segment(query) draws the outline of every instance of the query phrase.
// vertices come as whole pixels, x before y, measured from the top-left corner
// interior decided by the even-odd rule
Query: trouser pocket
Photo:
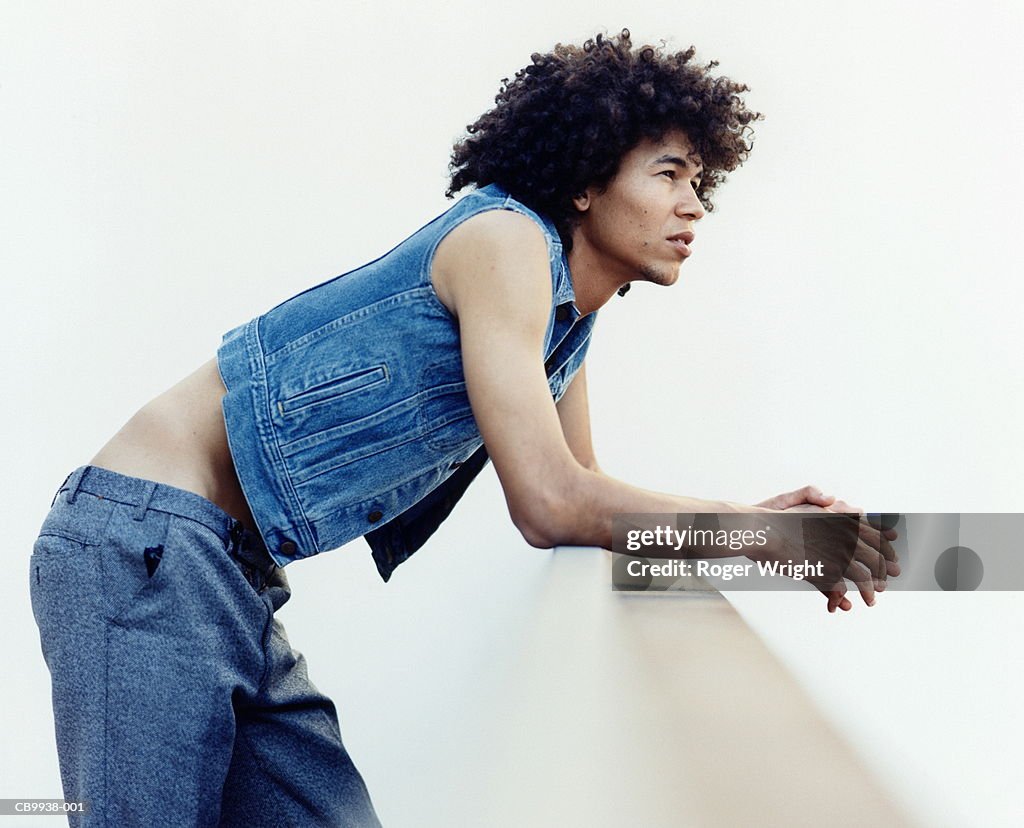
[[[103,603],[103,614],[110,623],[119,624],[149,604],[159,603],[159,595],[175,556],[166,544],[169,514],[154,510],[148,510],[140,521],[133,517],[133,506],[116,504],[98,548],[97,558],[101,573],[100,595]]]

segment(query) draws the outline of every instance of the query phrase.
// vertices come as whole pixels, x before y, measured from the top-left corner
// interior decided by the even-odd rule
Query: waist
[[[214,358],[184,380],[140,409],[90,461],[88,465],[99,467],[131,477],[149,480],[194,493],[218,506],[249,529],[256,528],[238,481],[228,446],[221,409],[224,388]]]
[[[239,564],[250,583],[268,578],[277,567],[258,533],[249,531],[238,521],[214,503],[195,493],[163,483],[126,475],[96,466],[86,465],[76,469],[67,477],[54,496],[53,507],[61,506],[76,509],[74,514],[59,508],[51,508],[40,533],[46,533],[51,525],[72,520],[76,525],[89,522],[89,510],[81,513],[76,505],[83,497],[135,507],[133,515],[139,520],[149,511],[162,512],[200,524],[217,536],[230,556]],[[65,498],[58,504],[63,493]]]

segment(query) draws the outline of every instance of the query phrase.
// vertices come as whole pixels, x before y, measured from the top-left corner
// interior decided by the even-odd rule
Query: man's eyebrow
[[[665,154],[654,160],[653,165],[669,163],[667,164],[674,164],[684,169],[693,166],[697,175],[703,174],[703,169],[699,164],[694,165],[689,161],[677,156]]]

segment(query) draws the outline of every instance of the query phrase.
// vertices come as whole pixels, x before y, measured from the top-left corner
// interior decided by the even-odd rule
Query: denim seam
[[[308,449],[317,447],[328,441],[343,438],[374,427],[414,410],[420,406],[419,398],[425,391],[405,397],[385,408],[363,417],[336,425],[329,426],[296,438],[278,443],[283,457],[290,458]]]
[[[380,503],[382,499],[393,493],[395,489],[408,485],[422,477],[429,477],[437,472],[428,472],[424,474],[415,474],[411,477],[405,477],[397,482],[392,484],[390,488],[376,492],[371,496],[361,500],[356,504],[352,504],[348,509],[354,514],[366,513],[366,508]],[[339,542],[332,540],[328,542],[336,544],[329,549],[335,549],[361,535],[353,535]],[[330,512],[313,519],[313,525],[330,517],[335,513]],[[449,469],[439,485],[453,475],[454,469]],[[382,525],[386,525],[388,521],[381,520]],[[395,520],[400,516],[394,515]],[[483,445],[482,441],[477,448]]]
[[[448,451],[479,437],[479,432],[477,428],[475,436],[466,437],[451,443],[429,436],[445,427],[468,419],[475,420],[475,416],[471,410],[467,412],[451,415],[442,420],[440,418],[434,427],[424,431],[422,436],[426,444],[433,449],[439,451]]]
[[[280,396],[277,400],[277,406],[282,418],[290,417],[311,407],[332,403],[351,394],[366,392],[390,380],[387,364],[385,363],[371,369],[358,372],[360,378],[372,374],[380,374],[377,378],[360,383],[350,382],[341,390],[330,392],[324,392],[323,388],[333,385],[340,385],[345,380],[352,380],[357,374],[349,373],[329,383],[322,383],[314,388],[294,394],[286,398]],[[298,405],[294,404],[297,400],[301,401]],[[288,408],[284,407],[287,402]]]
[[[425,287],[416,287],[392,295],[332,320],[309,332],[264,355],[264,363],[273,365],[283,357],[300,348],[305,347],[347,325],[364,318],[369,317],[382,310],[412,302],[418,299],[425,292]]]
[[[436,473],[432,471],[425,474],[418,473],[394,483],[390,483],[388,488],[369,497],[351,506],[350,509],[357,514],[365,512],[365,507],[375,504],[387,497],[392,495],[396,490],[422,477],[427,477]],[[322,517],[314,519],[314,523],[318,522],[323,519],[330,516],[331,512]],[[387,521],[382,521],[382,523],[387,523]]]
[[[304,486],[319,477],[342,468],[355,462],[373,457],[419,440],[420,434],[398,442],[388,443],[382,447],[360,454],[356,457],[350,459],[348,455],[343,455],[344,460],[325,469],[319,469],[315,473],[297,480],[294,485],[298,487]],[[356,453],[350,451],[350,455]]]
[[[273,419],[267,376],[267,358],[264,352],[258,317],[251,329],[252,343],[246,342],[250,362],[257,360],[259,370],[253,372],[253,376],[261,379],[259,385],[262,392],[262,402],[265,406],[263,420],[258,415],[255,419],[255,428],[263,443],[273,451],[273,464],[279,476],[281,488],[285,489],[290,502],[287,504],[302,521],[302,526],[297,526],[294,521],[290,521],[292,527],[296,529],[308,539],[313,549],[319,552],[319,545],[312,531],[311,523],[304,509],[279,441],[277,430],[272,427]],[[255,348],[248,347],[251,343]]]

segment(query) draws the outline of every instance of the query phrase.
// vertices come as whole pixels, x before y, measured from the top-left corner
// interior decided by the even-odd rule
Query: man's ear
[[[573,203],[578,212],[584,212],[589,209],[589,207],[591,200],[591,196],[589,188],[588,189],[573,197]]]

